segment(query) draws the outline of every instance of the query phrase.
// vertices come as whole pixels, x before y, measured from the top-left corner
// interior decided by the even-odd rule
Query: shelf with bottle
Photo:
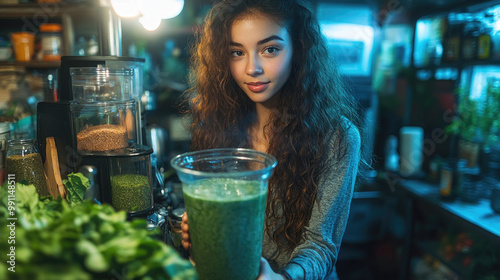
[[[37,69],[52,68],[56,68],[60,67],[60,61],[29,61],[25,62],[13,61],[0,61],[0,66],[19,66],[30,69]]]
[[[44,2],[22,3],[4,5],[6,4],[0,4],[0,18],[15,18],[35,16],[56,17],[60,17],[65,14],[77,14],[94,12],[96,8],[99,8],[96,1],[80,1],[78,2]]]
[[[500,6],[493,6],[474,13],[458,13],[453,11],[448,13],[420,18],[417,22],[416,27],[414,61],[414,67],[418,69],[435,69],[441,67],[454,67],[460,69],[468,66],[496,64],[500,63],[500,25],[496,23],[500,20]]]

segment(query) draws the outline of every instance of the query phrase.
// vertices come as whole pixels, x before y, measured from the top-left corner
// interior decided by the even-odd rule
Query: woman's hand
[[[284,275],[275,273],[272,269],[269,264],[265,258],[261,257],[260,266],[260,271],[257,280],[285,280],[287,279]]]
[[[181,229],[182,231],[182,244],[185,250],[187,251],[190,249],[191,245],[189,231],[187,214],[186,211],[182,217]]]

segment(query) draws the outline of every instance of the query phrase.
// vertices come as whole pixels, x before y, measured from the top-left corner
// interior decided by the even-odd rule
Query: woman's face
[[[286,28],[277,24],[274,20],[264,16],[252,14],[253,15],[237,18],[233,23],[231,29],[230,56],[230,70],[233,78],[250,99],[257,103],[268,103],[277,98],[279,92],[289,77],[291,71],[292,49],[292,42],[289,34]]]

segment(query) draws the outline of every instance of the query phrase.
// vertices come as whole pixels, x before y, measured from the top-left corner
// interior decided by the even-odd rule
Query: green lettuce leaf
[[[87,190],[90,186],[90,182],[88,178],[87,178],[81,173],[68,173],[68,179],[63,179],[63,183],[68,193],[67,195],[67,199],[70,205],[73,206],[81,203],[84,199],[84,195]]]

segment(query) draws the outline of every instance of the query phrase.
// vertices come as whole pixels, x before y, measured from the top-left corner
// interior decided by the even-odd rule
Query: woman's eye
[[[271,47],[266,48],[264,52],[270,54],[277,54],[277,53],[279,50],[279,48],[273,46]]]
[[[235,57],[242,56],[243,54],[243,52],[239,51],[231,51],[231,56]]]

